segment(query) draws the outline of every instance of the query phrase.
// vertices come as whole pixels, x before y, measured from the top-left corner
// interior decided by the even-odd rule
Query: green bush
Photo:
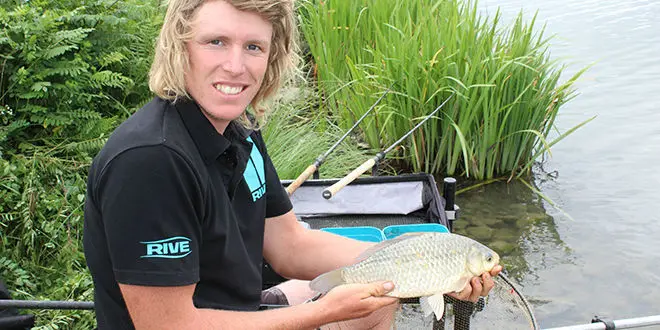
[[[48,1],[31,1],[17,6],[6,3],[0,9],[0,24],[4,31],[0,38],[0,52],[2,59],[2,77],[0,81],[0,103],[3,107],[0,130],[0,152],[23,151],[22,143],[37,145],[86,142],[85,148],[98,147],[104,142],[102,135],[115,123],[110,119],[126,115],[149,99],[146,77],[151,56],[152,44],[157,32],[157,11],[156,2],[120,2],[102,1],[90,4],[85,1],[52,2]]]

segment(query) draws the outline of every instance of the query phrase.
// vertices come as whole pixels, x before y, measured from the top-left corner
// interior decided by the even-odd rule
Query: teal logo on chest
[[[247,140],[252,143],[252,147],[249,159],[243,174],[244,179],[248,186],[254,203],[255,202],[266,194],[266,187],[264,165],[264,161],[262,156],[251,137],[248,137]]]

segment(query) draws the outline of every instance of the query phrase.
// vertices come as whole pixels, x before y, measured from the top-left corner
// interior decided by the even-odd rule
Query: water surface
[[[561,133],[594,116],[594,120],[554,147],[550,158],[535,173],[535,185],[556,203],[570,218],[519,184],[495,184],[459,195],[457,202],[463,209],[463,224],[458,225],[458,231],[480,236],[506,252],[509,272],[521,284],[523,291],[533,304],[542,328],[588,323],[594,315],[618,319],[660,314],[660,214],[660,1],[648,0],[593,1],[481,0],[483,14],[493,15],[499,6],[505,22],[511,21],[521,9],[528,19],[538,9],[538,22],[547,24],[546,32],[555,36],[550,48],[552,56],[569,65],[565,73],[566,79],[585,65],[594,64],[577,84],[579,95],[560,110],[557,126]],[[479,224],[488,224],[493,231],[479,229]]]

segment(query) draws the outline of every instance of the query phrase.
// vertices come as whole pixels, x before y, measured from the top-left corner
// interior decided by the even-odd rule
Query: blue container
[[[373,242],[380,242],[385,240],[383,233],[379,228],[368,226],[358,226],[356,227],[329,227],[320,229],[323,231],[329,232],[343,236],[362,241]]]
[[[416,224],[394,225],[388,226],[383,229],[383,233],[386,239],[391,239],[396,237],[405,233],[414,232],[434,232],[449,233],[448,228],[444,225],[432,223],[426,223],[422,224]]]

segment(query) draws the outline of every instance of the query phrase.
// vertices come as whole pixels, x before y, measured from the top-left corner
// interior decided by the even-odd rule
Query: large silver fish
[[[422,310],[426,316],[434,312],[438,321],[444,313],[444,301],[443,294],[462,290],[468,284],[470,279],[490,270],[499,263],[499,255],[494,251],[474,240],[457,234],[423,232],[425,233],[409,233],[390,240],[383,241],[364,252],[355,264],[320,275],[309,284],[314,291],[325,293],[339,285],[351,283],[368,283],[378,281],[392,281],[396,288],[387,295],[402,298],[420,297]]]

